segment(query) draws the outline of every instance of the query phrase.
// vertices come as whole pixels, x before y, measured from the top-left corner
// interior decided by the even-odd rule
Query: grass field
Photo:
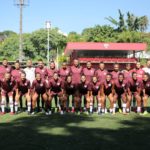
[[[88,116],[84,114],[81,115],[69,114],[62,115],[56,114],[49,116],[40,113],[34,116],[28,116],[25,112],[17,115],[11,116],[7,114],[3,116],[0,116],[0,149],[3,150],[61,150],[98,150],[126,150],[130,149],[141,150],[150,148],[150,113],[146,116],[140,116],[134,113],[126,116],[118,113],[114,115],[107,114],[103,116],[99,116],[95,114]]]

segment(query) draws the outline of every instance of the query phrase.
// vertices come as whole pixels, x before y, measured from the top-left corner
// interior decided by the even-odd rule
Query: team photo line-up
[[[149,78],[150,70],[150,60],[147,60],[145,67],[141,66],[140,62],[136,62],[135,68],[131,68],[131,64],[126,64],[125,70],[120,70],[118,63],[113,64],[113,70],[109,73],[103,62],[99,62],[99,67],[97,70],[93,68],[91,62],[87,62],[85,67],[80,66],[78,59],[74,59],[73,63],[70,67],[66,62],[63,62],[61,67],[57,70],[55,66],[55,62],[50,62],[49,67],[45,67],[42,59],[38,60],[38,64],[36,68],[32,66],[32,60],[27,60],[27,64],[26,68],[21,68],[18,60],[14,64],[14,68],[8,64],[8,60],[4,58],[0,67],[0,114],[3,115],[9,111],[11,115],[21,113],[23,109],[22,98],[24,98],[26,102],[25,106],[27,113],[33,115],[36,113],[41,111],[47,115],[51,115],[55,110],[61,114],[68,113],[79,113],[84,112],[88,114],[95,112],[100,115],[107,113],[114,114],[118,111],[123,114],[128,114],[132,111],[141,115],[145,115],[148,114],[148,101],[150,94],[150,82]],[[54,102],[55,108],[52,107],[52,101]],[[107,101],[109,101],[109,105],[105,105]]]

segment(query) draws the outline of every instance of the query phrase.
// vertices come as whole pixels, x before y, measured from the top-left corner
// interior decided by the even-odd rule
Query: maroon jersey
[[[76,85],[71,82],[72,83],[65,82],[64,84],[64,88],[63,88],[65,92],[67,95],[71,95],[75,94],[75,93],[77,89]]]
[[[114,83],[114,88],[117,94],[120,95],[127,91],[128,86],[127,85],[127,81],[125,81],[125,80],[121,82],[118,80],[117,79]]]
[[[117,71],[113,71],[111,72],[112,78],[114,81],[117,80],[118,80],[118,76],[120,72],[121,73],[120,71],[116,72]]]
[[[95,74],[98,80],[99,81],[104,82],[106,78],[106,76],[108,72],[107,70],[103,70],[97,69],[99,70],[96,70]]]
[[[31,87],[32,90],[39,94],[44,94],[46,91],[48,86],[47,85],[46,81],[44,80],[39,80],[41,81],[35,80],[34,80]]]
[[[52,79],[53,78],[53,74],[58,71],[55,69],[47,69],[48,77],[48,79]]]
[[[0,82],[0,87],[1,85],[2,92],[8,93],[9,92],[14,92],[16,88],[16,84],[15,80],[11,79],[7,81],[4,79],[3,78]]]
[[[17,81],[17,83],[16,87],[20,93],[21,92],[23,94],[27,93],[30,88],[30,81],[26,79],[23,81],[21,80]]]
[[[70,73],[70,69],[68,68],[64,69],[63,68],[59,69],[58,73],[62,81],[64,82],[66,78]]]
[[[16,70],[12,70],[11,74],[14,80],[20,80],[21,70],[19,69],[20,70],[14,69]]]
[[[47,75],[48,75],[47,70],[46,68],[41,68],[37,67],[35,70],[35,74],[38,73],[42,76],[41,77],[43,80],[46,79]]]
[[[89,88],[90,91],[92,91],[92,93],[94,96],[98,95],[98,93],[100,89],[101,85],[100,87],[100,82],[92,83],[94,82],[90,83]]]
[[[71,66],[71,71],[72,79],[73,83],[77,84],[80,83],[80,79],[82,72],[82,67],[81,66],[79,67]]]
[[[61,79],[56,80],[52,79],[49,81],[49,87],[50,91],[55,92],[53,93],[58,93],[62,91],[63,85]]]
[[[82,73],[86,76],[86,80],[87,82],[91,82],[91,80],[95,73],[95,69],[93,68],[87,69],[89,68],[83,68],[83,69]]]
[[[128,88],[129,88],[131,92],[136,92],[140,91],[140,90],[142,87],[142,82],[139,80],[135,80],[131,79],[128,83]]]
[[[12,71],[11,66],[5,66],[1,65],[0,68],[0,79],[3,79],[6,72],[7,73],[11,73],[11,69]]]
[[[142,84],[142,89],[146,90],[145,91],[145,95],[146,94],[150,96],[150,81],[145,81],[147,82],[143,81]]]
[[[87,93],[90,89],[89,83],[87,82],[82,82],[78,84],[78,90],[81,95],[83,95],[87,94]]]
[[[114,82],[112,80],[108,82],[108,80],[107,82],[106,80],[102,83],[104,87],[104,91],[105,95],[110,95],[108,94],[112,93],[112,88],[114,84]]]
[[[143,69],[141,68],[139,69],[132,69],[134,70],[132,71],[137,73],[137,79],[142,81],[144,73],[145,73]]]
[[[127,70],[123,70],[124,77],[126,81],[127,81],[131,80],[132,76],[133,70],[129,70],[129,71]]]

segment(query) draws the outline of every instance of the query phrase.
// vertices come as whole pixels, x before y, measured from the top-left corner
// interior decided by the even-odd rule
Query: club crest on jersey
[[[125,84],[122,84],[122,87],[125,87]]]
[[[11,70],[8,68],[6,68],[7,72],[9,72]]]
[[[72,88],[75,86],[73,85],[69,86]]]
[[[27,83],[25,83],[25,86],[27,86]]]
[[[96,89],[100,88],[98,87],[100,86],[96,86]]]
[[[111,83],[109,83],[108,86],[109,88],[111,85]]]
[[[41,83],[40,86],[43,86],[43,83]]]
[[[60,84],[58,81],[57,85],[59,86]]]
[[[87,88],[87,85],[84,85],[84,88]]]

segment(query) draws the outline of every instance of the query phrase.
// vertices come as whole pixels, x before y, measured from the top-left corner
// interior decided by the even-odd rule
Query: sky
[[[81,33],[83,29],[88,27],[92,27],[96,25],[112,24],[107,20],[105,18],[110,16],[117,19],[118,17],[118,9],[120,9],[124,14],[129,11],[130,12],[137,16],[147,15],[150,20],[150,0],[29,0],[29,6],[24,7],[23,12],[23,32],[25,33],[32,32],[41,28],[45,27],[45,21],[51,21],[52,27],[58,27],[62,32],[67,33],[73,31]],[[6,30],[10,30],[14,31],[18,33],[19,31],[19,8],[13,4],[15,0],[0,0],[0,32]],[[150,32],[150,26],[147,31]]]

